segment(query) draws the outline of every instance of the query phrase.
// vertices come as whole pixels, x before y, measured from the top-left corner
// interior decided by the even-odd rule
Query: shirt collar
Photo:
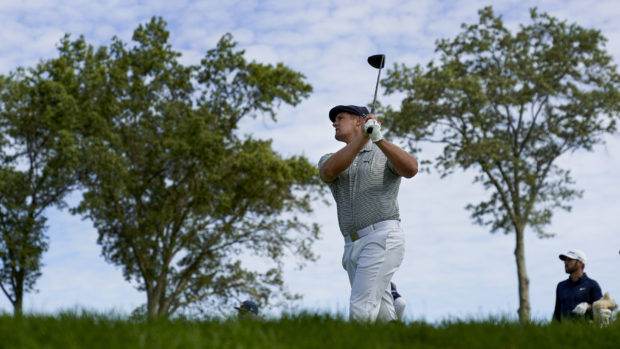
[[[588,278],[585,272],[584,272],[582,276],[576,281],[573,282],[571,278],[570,277],[569,275],[568,280],[576,284],[578,284],[584,281],[587,281],[588,279]]]

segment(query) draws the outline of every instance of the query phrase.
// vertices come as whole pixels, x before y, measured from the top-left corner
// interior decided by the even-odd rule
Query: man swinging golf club
[[[404,233],[400,225],[400,218],[397,200],[401,177],[411,178],[418,172],[418,161],[408,153],[383,138],[380,121],[363,106],[347,105],[338,105],[330,110],[329,117],[335,130],[335,139],[344,142],[345,146],[336,152],[324,155],[319,162],[319,170],[321,179],[328,184],[336,202],[339,226],[345,240],[345,249],[343,259],[343,267],[348,273],[351,289],[349,315],[351,320],[362,321],[389,321],[397,319],[390,287],[390,280],[400,265],[404,256]],[[367,132],[372,127],[372,133]]]

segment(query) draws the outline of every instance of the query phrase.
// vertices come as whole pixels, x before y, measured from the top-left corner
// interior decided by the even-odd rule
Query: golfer
[[[593,318],[592,309],[592,304],[603,296],[600,286],[594,279],[590,279],[584,271],[586,262],[586,256],[584,252],[578,249],[574,249],[559,255],[559,257],[564,263],[565,272],[569,274],[569,278],[559,283],[556,288],[556,299],[553,317],[553,320],[561,321],[563,318],[582,319],[585,317],[591,320]]]
[[[345,241],[345,246],[342,264],[348,274],[351,287],[349,315],[351,320],[362,321],[389,321],[397,319],[389,282],[403,260],[405,243],[404,233],[400,225],[400,217],[397,200],[401,177],[410,178],[418,172],[418,164],[415,158],[400,148],[384,139],[381,132],[381,125],[373,114],[369,114],[367,108],[353,105],[340,105],[330,109],[329,116],[335,130],[335,139],[347,144],[335,153],[326,154],[319,160],[319,170],[321,179],[328,184],[336,202],[339,225]],[[372,128],[372,133],[368,133],[367,128]]]
[[[245,300],[239,307],[235,307],[236,310],[237,308],[238,314],[238,318],[241,319],[257,319],[258,317],[258,311],[259,313],[258,305],[254,302],[250,300]]]

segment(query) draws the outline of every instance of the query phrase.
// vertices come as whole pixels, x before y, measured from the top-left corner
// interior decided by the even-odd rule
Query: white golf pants
[[[404,233],[398,220],[391,220],[378,223],[364,229],[365,234],[354,241],[347,237],[346,240],[342,264],[348,274],[351,287],[349,314],[350,320],[363,321],[386,321],[397,320],[390,288],[390,280],[399,267],[404,257],[405,242]]]

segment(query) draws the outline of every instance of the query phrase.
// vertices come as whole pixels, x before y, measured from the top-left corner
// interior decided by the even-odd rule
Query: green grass
[[[620,322],[603,329],[589,323],[532,323],[526,324],[498,319],[462,321],[454,320],[433,324],[422,322],[376,324],[354,323],[328,315],[314,314],[305,314],[260,321],[228,319],[212,320],[167,320],[139,321],[113,315],[64,313],[54,316],[28,315],[15,318],[8,314],[0,315],[0,348],[89,348],[150,348],[339,348],[572,348],[620,348]]]

